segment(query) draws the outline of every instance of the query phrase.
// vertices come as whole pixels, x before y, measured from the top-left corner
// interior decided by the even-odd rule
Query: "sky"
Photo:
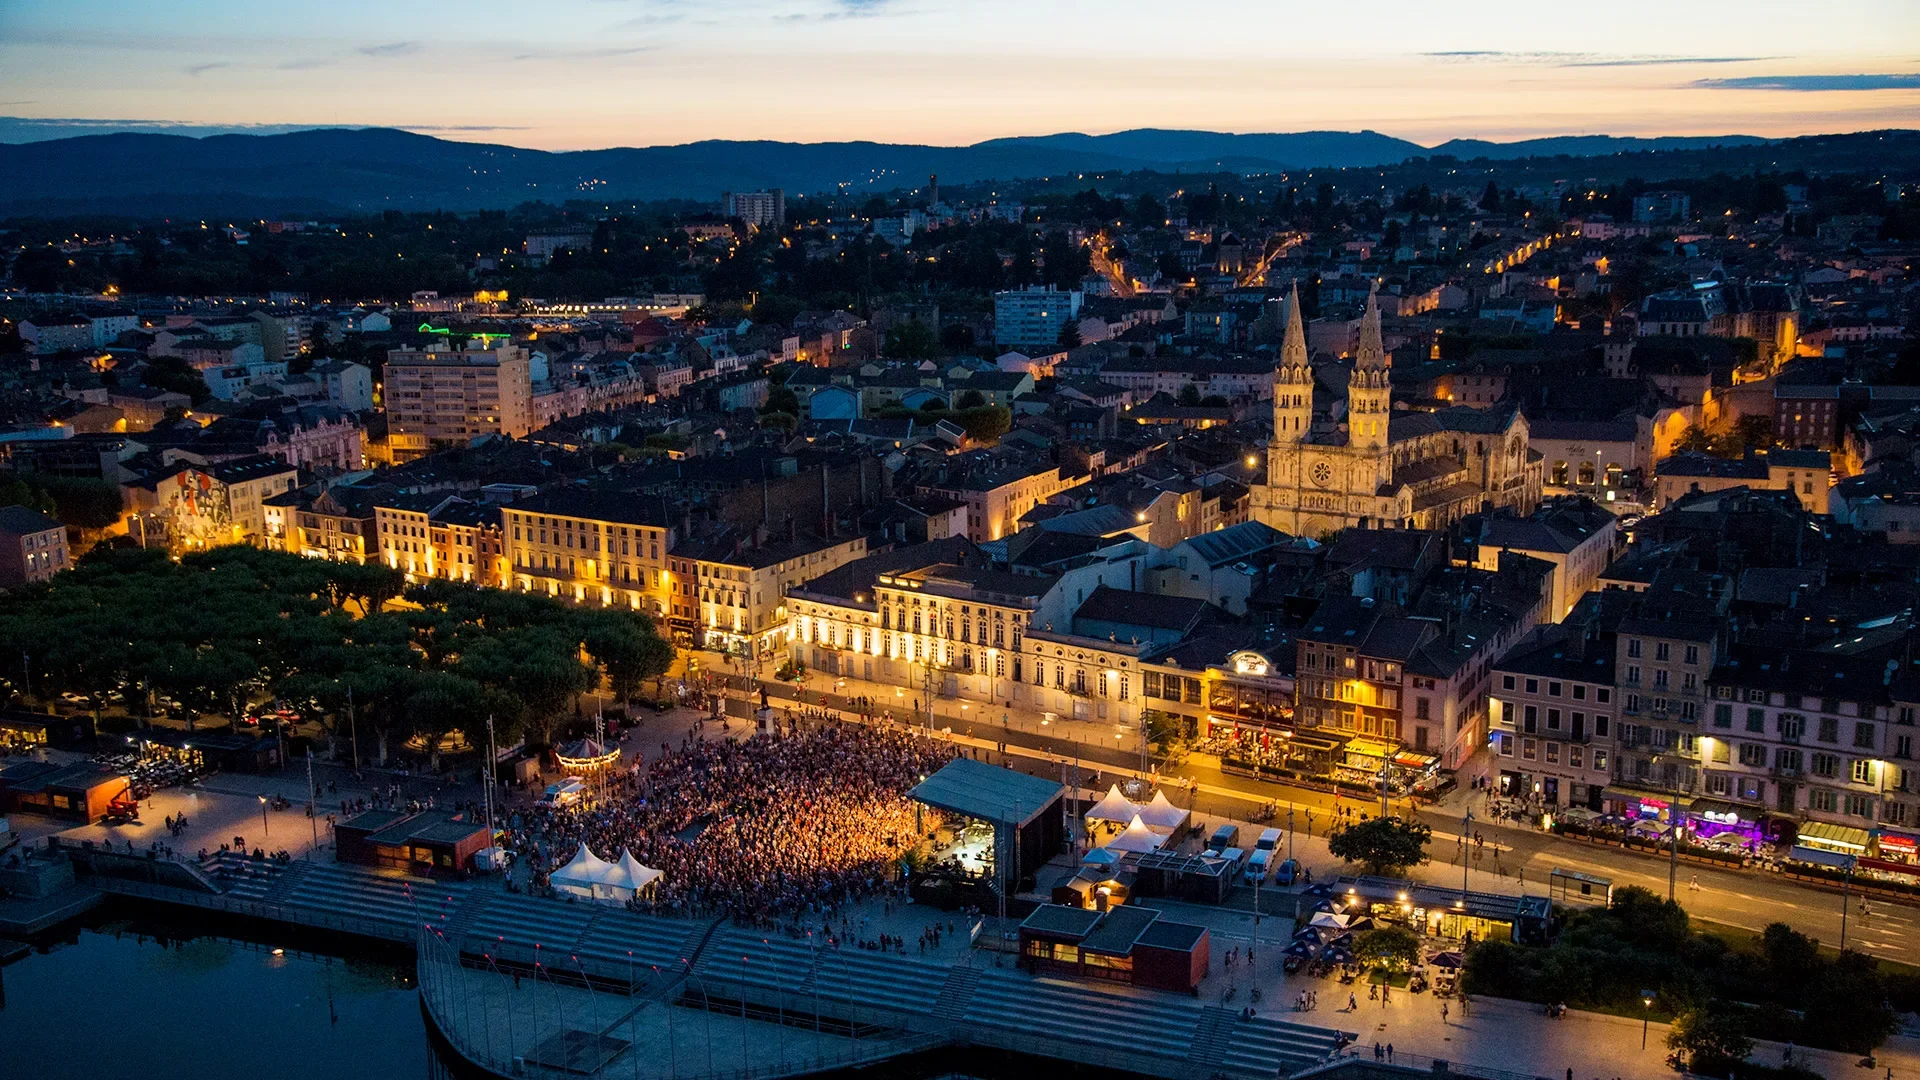
[[[1775,136],[1920,125],[1920,0],[1618,0],[1558,5],[1491,0],[1330,2],[1326,0],[796,0],[332,0],[292,3],[251,0],[0,0],[0,142],[109,130],[276,130],[321,126],[393,126],[455,139],[556,150],[683,143],[702,139],[865,140],[959,145],[996,137],[1154,127],[1244,132],[1369,129],[1431,145],[1455,137],[1507,140],[1562,134]]]

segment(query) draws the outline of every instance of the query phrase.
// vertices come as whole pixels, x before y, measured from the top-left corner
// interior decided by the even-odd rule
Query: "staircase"
[[[1195,1028],[1188,1057],[1189,1061],[1203,1065],[1217,1065],[1222,1061],[1232,1044],[1237,1016],[1224,1008],[1210,1007],[1205,1009]]]
[[[931,1015],[940,1020],[955,1023],[962,1020],[982,975],[981,969],[969,967],[954,968],[932,1006]]]

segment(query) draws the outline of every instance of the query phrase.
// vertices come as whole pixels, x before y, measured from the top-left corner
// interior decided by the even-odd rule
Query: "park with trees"
[[[408,588],[401,574],[382,566],[329,562],[234,545],[174,558],[160,551],[100,549],[51,582],[15,591],[0,608],[0,653],[6,688],[15,700],[46,702],[63,693],[80,695],[102,714],[102,725],[138,726],[162,710],[189,726],[230,724],[262,703],[276,702],[319,730],[317,753],[342,754],[356,735],[362,762],[384,762],[395,746],[410,740],[426,748],[430,768],[446,735],[457,732],[471,745],[484,745],[489,716],[501,742],[548,747],[572,717],[580,695],[604,687],[618,700],[630,697],[671,668],[676,652],[645,616],[625,611],[573,607],[545,597],[436,581]]]

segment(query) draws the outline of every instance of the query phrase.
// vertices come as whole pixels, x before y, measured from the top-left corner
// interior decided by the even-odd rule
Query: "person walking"
[[[1443,1026],[1447,1026],[1449,1022],[1449,1005],[1443,1001],[1442,1006],[1442,1012]]]

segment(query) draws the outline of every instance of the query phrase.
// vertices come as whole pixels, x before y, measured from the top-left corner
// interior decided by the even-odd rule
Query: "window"
[[[1637,714],[1640,710],[1640,700],[1637,694],[1630,693],[1625,697],[1624,710],[1629,713]]]
[[[1415,718],[1421,720],[1431,720],[1430,711],[1431,700],[1423,696],[1415,698]]]
[[[1802,753],[1799,749],[1779,748],[1775,750],[1774,767],[1784,772],[1791,773],[1798,773],[1802,767]]]
[[[1660,689],[1665,689],[1669,687],[1669,672],[1665,669],[1656,669],[1654,672],[1654,687]]]
[[[1557,731],[1561,729],[1561,710],[1556,708],[1549,708],[1547,711],[1547,729],[1551,731]]]
[[[1746,730],[1750,732],[1761,733],[1766,730],[1765,720],[1766,716],[1764,708],[1750,707],[1746,709]]]
[[[1556,698],[1562,696],[1562,683],[1555,681],[1548,682],[1548,696]]]
[[[1596,738],[1603,738],[1607,737],[1609,724],[1608,717],[1601,714],[1596,714],[1593,718],[1593,733]]]
[[[1606,750],[1596,748],[1593,752],[1593,766],[1594,770],[1603,773],[1607,771],[1608,754]]]
[[[1780,738],[1784,741],[1798,742],[1804,735],[1805,717],[1798,714],[1784,713],[1778,717],[1778,727]]]
[[[1587,687],[1582,684],[1574,684],[1571,689],[1572,696],[1574,700],[1585,700],[1587,696]]]
[[[1636,665],[1629,665],[1625,670],[1624,680],[1630,685],[1638,685],[1641,681],[1641,669]]]
[[[1820,717],[1818,724],[1818,741],[1830,744],[1837,744],[1839,740],[1838,725],[1838,718],[1828,717]]]
[[[1722,796],[1731,796],[1732,785],[1730,776],[1722,773],[1707,773],[1706,778],[1706,790],[1709,795]]]
[[[1844,813],[1858,817],[1872,817],[1873,801],[1869,796],[1850,794],[1844,797]]]
[[[1640,658],[1642,655],[1642,640],[1635,638],[1629,638],[1628,643],[1627,656],[1630,658]]]
[[[1516,689],[1516,677],[1512,675],[1504,675],[1502,678],[1502,688],[1506,690],[1511,691]]]
[[[1538,694],[1538,679],[1529,678],[1525,680],[1525,688],[1527,693],[1532,694]]]
[[[1911,759],[1913,755],[1913,737],[1909,735],[1895,736],[1892,756],[1903,759]]]
[[[1864,722],[1856,722],[1852,739],[1854,748],[1869,749],[1875,748],[1876,743],[1875,732],[1872,724]]]
[[[1837,797],[1833,791],[1821,788],[1815,788],[1810,791],[1809,805],[1810,809],[1831,812],[1836,811]]]
[[[1739,763],[1744,766],[1755,767],[1765,767],[1767,759],[1767,748],[1764,744],[1746,743],[1740,743],[1738,749]]]
[[[1611,692],[1610,688],[1602,687],[1596,689],[1596,701],[1603,704],[1610,703],[1611,696]]]
[[[1731,729],[1733,720],[1733,707],[1729,704],[1720,703],[1714,706],[1713,719],[1713,726],[1717,728]]]
[[[1837,755],[1824,753],[1813,753],[1810,760],[1812,773],[1817,776],[1825,778],[1837,778],[1839,774],[1840,760]]]
[[[1545,745],[1545,761],[1549,764],[1558,764],[1559,762],[1561,744],[1557,742],[1549,741]]]
[[[1522,757],[1527,760],[1535,760],[1537,756],[1537,742],[1533,739],[1522,739]]]
[[[1876,782],[1875,771],[1875,762],[1870,759],[1857,759],[1852,762],[1851,775],[1853,783],[1872,784]]]
[[[1530,733],[1537,731],[1538,709],[1535,705],[1525,705],[1523,709],[1523,730]]]
[[[1699,646],[1692,644],[1685,645],[1684,658],[1684,663],[1691,665],[1699,664]]]
[[[1664,642],[1657,642],[1655,650],[1655,660],[1664,662],[1670,660],[1670,643]]]

